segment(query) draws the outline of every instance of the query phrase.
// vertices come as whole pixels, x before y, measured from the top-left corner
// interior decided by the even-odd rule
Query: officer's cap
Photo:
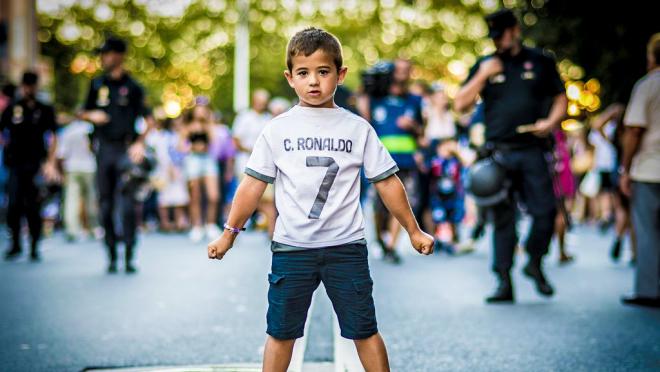
[[[491,14],[486,16],[485,19],[489,30],[488,37],[495,39],[501,37],[505,30],[514,26],[518,23],[516,18],[512,11],[507,9],[503,9]]]
[[[97,49],[98,53],[114,52],[121,53],[125,53],[127,49],[126,43],[121,39],[114,37],[109,37],[100,48]]]

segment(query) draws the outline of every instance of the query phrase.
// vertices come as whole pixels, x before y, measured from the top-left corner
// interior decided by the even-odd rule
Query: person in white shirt
[[[660,308],[660,234],[660,33],[656,33],[651,38],[647,48],[648,73],[636,83],[624,119],[626,130],[624,137],[622,165],[620,169],[620,185],[623,193],[631,196],[631,206],[634,229],[637,233],[637,258],[634,296],[622,298],[623,303]]]
[[[322,281],[337,313],[342,336],[354,340],[361,361],[366,371],[389,371],[386,348],[377,330],[364,230],[364,218],[359,204],[361,168],[379,193],[385,204],[409,233],[412,246],[421,253],[430,254],[433,250],[433,238],[420,229],[412,213],[403,185],[395,174],[398,168],[368,122],[335,105],[333,97],[337,86],[343,82],[347,69],[343,65],[340,43],[334,36],[320,29],[308,28],[294,35],[287,48],[287,69],[284,74],[299,98],[299,104],[267,124],[256,143],[245,172],[248,176],[243,179],[235,196],[223,235],[208,245],[208,257],[221,260],[234,243],[236,235],[253,212],[268,183],[275,183],[276,201],[279,214],[271,247],[273,251],[269,294],[268,325],[263,364],[263,371],[287,371],[295,339],[302,336],[307,312],[315,289]]]
[[[265,125],[272,117],[268,110],[268,106],[270,95],[265,89],[256,89],[252,96],[252,108],[238,114],[232,126],[232,132],[235,145],[238,151],[236,156],[235,169],[237,175],[243,174],[246,165],[255,144],[259,136]]]
[[[258,138],[265,125],[272,117],[268,109],[270,95],[265,89],[256,89],[252,96],[252,108],[239,114],[235,120],[232,129],[235,146],[237,150],[235,161],[235,173],[242,180],[247,162]],[[273,187],[269,186],[262,196],[257,211],[266,218],[269,237],[272,238],[274,229],[275,219],[277,214],[274,203],[274,194]]]
[[[64,221],[67,241],[74,241],[80,238],[82,234],[81,207],[81,201],[87,218],[87,222],[92,233],[99,235],[97,213],[98,215],[96,184],[97,163],[90,144],[90,135],[94,129],[92,124],[81,120],[73,120],[60,131],[56,155],[64,172]]]

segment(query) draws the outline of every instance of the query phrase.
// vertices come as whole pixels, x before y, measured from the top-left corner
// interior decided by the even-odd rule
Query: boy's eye
[[[327,70],[321,70],[320,73],[322,76],[326,75],[330,72]]]
[[[299,71],[298,74],[299,76],[303,76],[307,75],[307,71]]]

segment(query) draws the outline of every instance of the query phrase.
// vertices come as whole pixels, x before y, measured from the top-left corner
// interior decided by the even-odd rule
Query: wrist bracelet
[[[237,234],[241,232],[246,230],[246,228],[238,228],[230,226],[226,223],[223,226],[225,230],[227,230],[231,232],[232,233]]]

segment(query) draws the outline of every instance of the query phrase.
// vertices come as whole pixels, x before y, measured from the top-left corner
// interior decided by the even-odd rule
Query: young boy
[[[335,105],[333,97],[338,84],[343,83],[347,70],[342,64],[341,46],[334,36],[320,29],[309,28],[296,34],[288,44],[285,76],[299,98],[299,104],[269,122],[257,140],[245,171],[247,175],[239,186],[222,236],[208,245],[208,258],[221,259],[232,246],[237,234],[256,208],[268,183],[275,183],[276,206],[279,213],[271,246],[273,253],[268,298],[267,335],[263,364],[263,371],[287,371],[295,339],[302,336],[307,313],[314,291],[322,280],[337,314],[342,336],[354,340],[361,361],[366,371],[389,371],[386,349],[377,329],[364,230],[364,219],[359,204],[360,170],[363,166],[366,176],[375,186],[385,204],[409,234],[412,245],[418,252],[427,255],[433,251],[433,238],[420,229],[413,215],[401,182],[394,174],[398,169],[369,124],[357,116]]]

